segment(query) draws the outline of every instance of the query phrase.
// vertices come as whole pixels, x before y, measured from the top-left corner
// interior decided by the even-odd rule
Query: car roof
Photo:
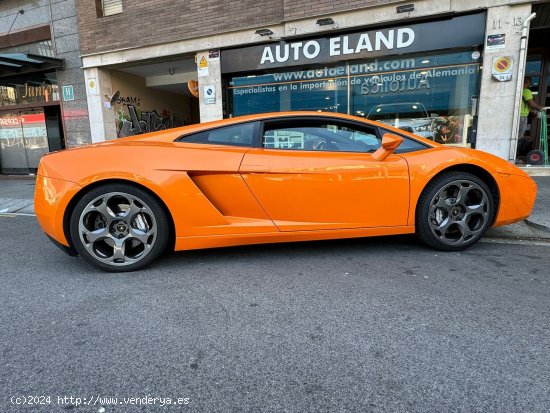
[[[152,138],[156,140],[168,141],[172,139],[172,135],[180,136],[186,134],[198,132],[209,129],[235,124],[254,121],[302,117],[317,117],[336,118],[350,121],[361,122],[365,118],[340,113],[330,112],[306,111],[294,111],[290,112],[272,112],[246,115],[237,117],[228,118],[191,125],[139,135],[135,135],[119,139],[119,141],[130,140],[142,140]],[[380,124],[376,126],[386,127],[388,125]]]
[[[176,128],[121,138],[116,140],[117,143],[132,142],[145,142],[149,141],[160,142],[172,142],[181,136],[199,132],[206,130],[240,123],[277,119],[306,117],[310,117],[340,119],[346,121],[365,123],[404,135],[411,135],[405,131],[394,127],[390,125],[361,117],[346,114],[331,112],[305,111],[294,111],[290,112],[273,112],[248,115],[218,120]],[[414,138],[428,145],[435,146],[433,142],[414,136]]]

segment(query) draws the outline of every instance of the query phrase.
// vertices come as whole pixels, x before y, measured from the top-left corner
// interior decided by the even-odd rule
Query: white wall
[[[209,51],[203,51],[196,54],[197,69],[198,73],[199,101],[200,117],[201,123],[222,119],[223,117],[223,102],[221,68],[219,54],[217,58],[209,58]],[[205,96],[205,86],[213,87],[215,92],[215,103],[206,103],[208,99],[212,99],[212,96]],[[207,68],[200,68],[201,62],[206,60]]]
[[[531,12],[530,4],[514,6],[505,5],[488,9],[486,32],[486,36],[494,34],[506,34],[506,47],[502,49],[485,50],[484,54],[479,107],[477,149],[492,153],[508,160],[511,139],[517,134],[517,129],[513,131],[513,123],[515,114],[515,101],[521,97],[516,96],[516,87],[518,79],[518,69],[523,62],[519,62],[519,53],[521,33],[521,23]],[[493,59],[500,56],[510,56],[513,60],[513,76],[510,82],[499,82],[491,77]]]
[[[97,68],[89,68],[84,71],[86,88],[86,93],[88,101],[89,115],[89,119],[91,130],[91,137],[92,143],[96,143],[117,138],[115,114],[113,109],[104,107],[104,102],[108,100],[107,96],[111,96],[113,92],[112,87],[110,71]]]

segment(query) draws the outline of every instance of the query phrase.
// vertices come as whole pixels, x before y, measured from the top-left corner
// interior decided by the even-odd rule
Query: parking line
[[[36,216],[35,214],[23,213],[0,213],[0,217],[7,218],[13,218],[17,216],[30,216],[34,217]]]

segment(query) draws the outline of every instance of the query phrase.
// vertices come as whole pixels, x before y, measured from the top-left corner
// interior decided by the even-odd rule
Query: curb
[[[520,169],[526,173],[531,176],[539,177],[550,176],[550,167],[548,166],[520,166],[516,165]]]
[[[544,242],[546,245],[550,245],[550,231],[538,229],[527,222],[527,220],[522,220],[513,224],[490,228],[484,236],[484,238],[503,239],[514,240],[537,241]]]
[[[34,181],[38,178],[37,177],[36,175],[4,175],[0,174],[0,180],[30,180]]]
[[[541,231],[548,232],[550,233],[550,227],[546,225],[537,223],[528,219],[525,219],[525,223],[529,226],[539,230]]]
[[[16,213],[27,214],[34,214],[34,201],[31,199],[9,198],[0,198],[0,214],[12,214]]]

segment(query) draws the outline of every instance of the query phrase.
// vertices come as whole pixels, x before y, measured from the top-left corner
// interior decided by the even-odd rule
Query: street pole
[[[525,71],[527,42],[529,30],[529,23],[536,17],[536,13],[532,13],[523,21],[520,44],[520,50],[518,62],[518,69],[516,89],[512,130],[512,134],[510,142],[509,155],[509,162],[515,163],[518,139],[520,115],[520,105],[523,88],[523,80]]]

